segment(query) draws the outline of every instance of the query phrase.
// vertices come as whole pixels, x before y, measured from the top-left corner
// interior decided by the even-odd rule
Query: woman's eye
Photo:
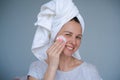
[[[75,38],[80,39],[82,38],[78,36],[78,37]]]
[[[64,35],[71,36],[71,34],[70,34],[66,34]]]

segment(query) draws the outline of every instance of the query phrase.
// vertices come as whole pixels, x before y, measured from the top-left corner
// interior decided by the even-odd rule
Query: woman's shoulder
[[[37,61],[32,62],[30,66],[31,67],[45,67],[46,65],[44,61],[37,60]]]
[[[30,64],[33,65],[37,65],[42,64],[42,61],[38,60],[34,61]]]
[[[82,64],[83,68],[88,69],[95,69],[96,68],[95,65],[92,64],[84,61]]]
[[[41,61],[40,60],[32,62],[29,68],[29,71],[34,72],[44,72],[45,71],[47,66],[44,61]]]
[[[83,62],[81,66],[84,72],[93,72],[97,71],[96,66],[92,64],[87,62]]]
[[[42,78],[44,73],[46,69],[46,65],[43,61],[37,60],[39,61],[35,61],[31,63],[28,74],[27,75],[31,76],[37,79],[41,79]]]
[[[89,78],[91,80],[91,78],[95,80],[101,80],[101,78],[95,65],[91,64],[92,63],[83,62],[82,67],[82,71],[84,76],[89,76],[86,78]]]

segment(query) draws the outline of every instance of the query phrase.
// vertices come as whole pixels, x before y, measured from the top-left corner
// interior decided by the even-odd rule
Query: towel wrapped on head
[[[84,21],[77,8],[73,2],[72,0],[51,0],[51,1],[41,6],[41,10],[37,17],[37,23],[36,21],[35,26],[38,26],[35,34],[32,46],[32,51],[35,56],[40,60],[45,60],[47,57],[46,51],[54,41],[55,38],[57,34],[64,24],[71,20],[72,18],[77,17],[81,25],[82,29],[82,35],[84,31]],[[79,52],[79,50],[77,50],[73,55],[75,58],[80,59],[81,59]]]

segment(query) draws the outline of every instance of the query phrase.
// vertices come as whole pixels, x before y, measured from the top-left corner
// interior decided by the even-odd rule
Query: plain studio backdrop
[[[85,21],[85,32],[83,36],[80,52],[80,54],[83,60],[90,63],[95,64],[99,72],[103,79],[104,80],[120,80],[120,69],[119,71],[120,65],[120,15],[120,1],[118,0],[74,0],[75,3],[79,9],[81,14],[83,17]],[[32,42],[36,28],[34,24],[37,19],[37,15],[40,10],[40,6],[44,3],[48,2],[50,0],[0,0],[0,80],[12,80],[14,77],[19,76],[21,77],[26,75],[28,71],[30,65],[33,61],[37,60],[34,56],[31,51],[31,48]]]

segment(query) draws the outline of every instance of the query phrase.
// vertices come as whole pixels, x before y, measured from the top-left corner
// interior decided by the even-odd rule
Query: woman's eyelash
[[[70,34],[64,34],[67,35],[72,35]]]
[[[77,37],[75,38],[81,39],[81,37]]]
[[[77,39],[81,39],[83,37],[79,36],[76,36]],[[72,34],[64,34],[67,36],[72,36]]]

